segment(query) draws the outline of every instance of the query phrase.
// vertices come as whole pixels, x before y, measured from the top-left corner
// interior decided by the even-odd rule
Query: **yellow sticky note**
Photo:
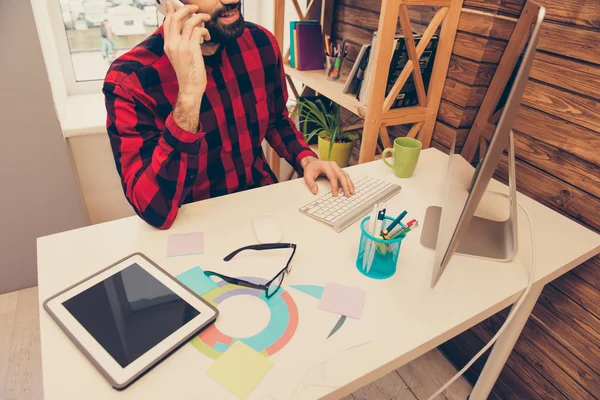
[[[238,340],[209,367],[206,374],[240,399],[244,400],[273,367],[274,363],[265,356],[259,353],[242,342]]]

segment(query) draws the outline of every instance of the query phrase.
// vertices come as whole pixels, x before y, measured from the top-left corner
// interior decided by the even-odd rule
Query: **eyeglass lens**
[[[270,285],[267,289],[267,297],[270,297],[276,293],[279,289],[280,288],[284,278],[285,273],[283,271]]]

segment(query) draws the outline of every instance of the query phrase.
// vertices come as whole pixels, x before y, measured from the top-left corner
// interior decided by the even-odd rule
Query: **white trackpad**
[[[261,215],[253,218],[253,225],[255,233],[257,240],[261,243],[277,243],[281,241],[282,237],[282,232],[281,225],[278,218],[274,216],[270,215]]]

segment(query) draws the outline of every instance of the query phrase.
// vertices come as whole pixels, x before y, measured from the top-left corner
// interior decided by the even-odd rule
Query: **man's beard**
[[[211,20],[205,23],[205,27],[209,32],[211,36],[211,42],[216,43],[223,43],[230,40],[235,39],[242,35],[245,27],[245,23],[241,11],[241,0],[239,3],[226,5],[215,12],[211,15]],[[226,25],[222,24],[218,21],[218,18],[227,13],[236,9],[239,9],[239,17],[235,22]]]

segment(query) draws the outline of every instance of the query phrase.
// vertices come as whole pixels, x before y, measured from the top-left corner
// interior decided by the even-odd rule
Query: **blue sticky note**
[[[291,285],[291,287],[302,292],[311,296],[317,299],[321,299],[322,295],[323,295],[324,287],[320,286],[312,285]]]
[[[209,277],[205,275],[203,270],[200,267],[196,266],[176,276],[179,281],[190,289],[198,295],[201,296],[206,293],[218,287],[218,285]]]

